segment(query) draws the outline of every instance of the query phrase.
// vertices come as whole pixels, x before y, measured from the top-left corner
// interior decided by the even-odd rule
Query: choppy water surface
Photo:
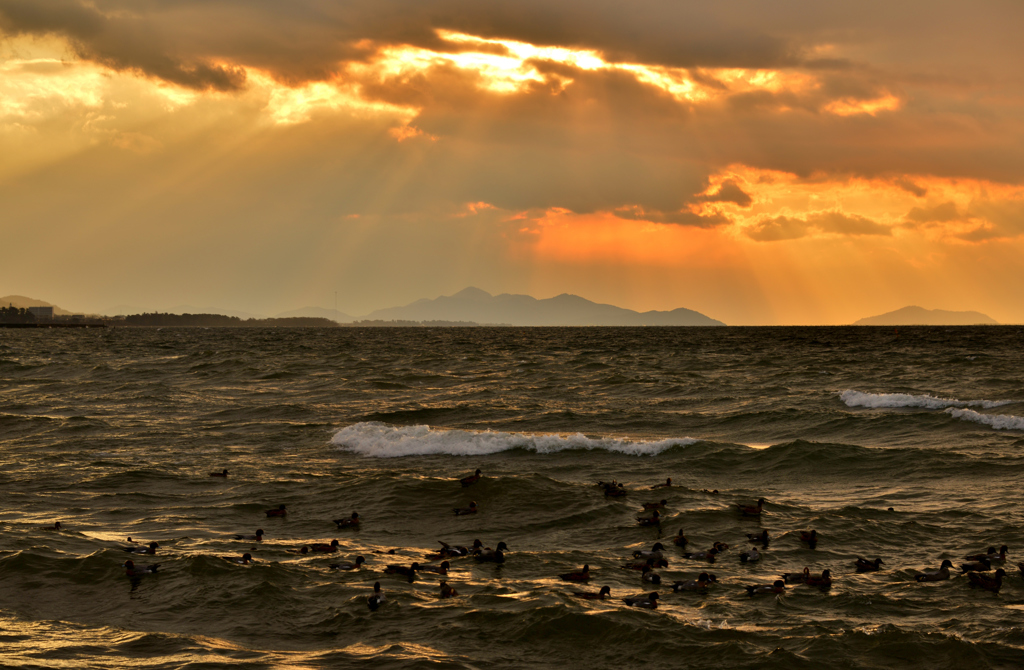
[[[1024,330],[993,328],[441,329],[2,331],[0,340],[0,663],[9,667],[429,667],[492,668],[644,665],[648,667],[1021,667],[1024,663],[1024,532],[1019,493],[1024,467]],[[461,595],[441,601],[437,575],[423,573],[413,582],[381,572],[386,564],[411,564],[446,543],[467,545],[477,538],[491,548],[503,541],[511,548],[503,565],[454,558],[448,580]],[[918,571],[1002,544],[1010,546],[1000,593],[970,588],[965,576],[925,585],[913,580]],[[804,569],[833,572],[831,590],[790,585],[784,594],[748,597],[745,587]],[[653,587],[622,565],[661,539],[668,547],[662,587]],[[135,557],[138,564],[160,562],[159,573],[132,581],[121,566],[127,538],[160,544],[156,557]],[[585,590],[611,587],[612,600],[582,601],[557,576],[587,564],[593,576]],[[689,560],[669,541],[682,528],[696,552],[719,540],[731,546],[713,565]],[[673,593],[666,585],[710,569],[719,580],[707,593]],[[759,563],[741,564],[747,534],[766,529],[773,539]],[[668,500],[661,529],[637,526],[641,502]],[[629,608],[621,598],[655,590],[663,597],[657,611]],[[339,539],[339,553],[300,556],[289,549]],[[374,582],[380,580],[389,601],[374,613],[365,604]],[[625,481],[629,495],[606,499],[596,481]],[[363,520],[360,530],[338,530],[332,521],[356,511]],[[762,517],[742,517],[735,506],[767,498]],[[856,557],[884,559],[880,572],[857,574]],[[330,563],[367,557],[360,571],[329,570]],[[799,531],[813,529],[821,536],[816,550],[799,541]],[[485,476],[467,489],[456,481],[478,467]],[[481,512],[460,518],[451,511],[473,500]],[[248,567],[224,560],[247,551],[256,558]],[[268,519],[263,511],[282,504],[288,516]],[[263,543],[232,539],[264,529]],[[650,490],[670,476],[673,488]],[[207,476],[227,467],[227,480]],[[64,531],[44,530],[59,519]]]

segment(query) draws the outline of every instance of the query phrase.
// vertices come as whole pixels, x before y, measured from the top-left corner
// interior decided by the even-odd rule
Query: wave
[[[377,422],[360,422],[341,429],[333,436],[331,443],[345,450],[364,456],[381,458],[445,454],[463,456],[488,455],[516,449],[523,449],[542,454],[547,454],[570,450],[600,450],[638,456],[653,456],[673,447],[695,444],[700,440],[687,437],[648,441],[621,440],[610,438],[590,438],[578,433],[566,436],[554,434],[531,435],[496,431],[471,431],[452,429],[436,429],[425,425],[407,426],[392,426]]]
[[[976,407],[989,409],[1015,403],[1015,400],[979,400],[965,401],[953,398],[940,398],[928,395],[916,395],[897,393],[883,393],[879,394],[867,393],[851,390],[846,390],[840,393],[840,399],[849,407],[886,408],[914,408],[937,409]]]
[[[1011,415],[988,415],[967,409],[960,409],[951,408],[944,410],[955,418],[987,425],[995,429],[1008,430],[1024,430],[1024,417],[1020,417]]]

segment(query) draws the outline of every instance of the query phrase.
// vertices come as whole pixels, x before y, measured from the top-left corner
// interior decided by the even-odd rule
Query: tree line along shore
[[[277,327],[308,328],[374,327],[480,327],[479,323],[458,321],[363,320],[344,324],[322,317],[243,318],[218,314],[196,314],[148,313],[111,317],[74,317],[58,316],[51,318],[39,318],[25,308],[0,308],[0,327],[206,327],[260,328]],[[505,324],[485,324],[490,325],[509,325]]]

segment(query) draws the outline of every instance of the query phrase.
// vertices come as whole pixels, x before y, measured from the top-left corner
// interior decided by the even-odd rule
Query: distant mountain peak
[[[448,297],[454,298],[467,299],[491,299],[493,296],[489,293],[476,287],[468,287]]]
[[[897,310],[876,316],[863,318],[857,321],[852,325],[879,326],[922,325],[999,325],[994,319],[982,313],[975,311],[962,311],[932,310],[917,306],[908,306]]]

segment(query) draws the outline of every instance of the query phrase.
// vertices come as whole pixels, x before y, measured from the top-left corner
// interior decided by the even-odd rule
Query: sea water
[[[940,668],[1024,666],[1024,532],[1020,496],[1024,459],[1024,336],[1022,328],[848,328],[696,328],[206,329],[0,330],[0,665],[7,667],[230,667],[519,668],[523,667]],[[421,563],[442,544],[468,545],[509,546],[504,564],[453,557],[447,580],[460,595],[441,600],[437,574],[420,573],[414,581],[382,572],[387,565]],[[958,572],[964,556],[1006,544],[1005,580],[998,594],[975,588]],[[748,596],[747,588],[805,568],[834,575],[829,590],[791,584],[783,594]],[[659,540],[668,548],[659,587],[623,566]],[[718,581],[704,593],[672,593],[671,583],[713,571]],[[767,529],[772,540],[757,563],[740,563],[749,534]],[[667,501],[660,526],[638,526],[642,502]],[[918,571],[936,569],[944,558],[958,566],[949,581],[917,583]],[[656,611],[629,607],[621,599],[655,590],[662,596]],[[730,545],[712,564],[683,557],[717,542]],[[128,538],[160,544],[155,557],[126,554]],[[160,564],[157,574],[131,579],[122,563]],[[588,584],[570,584],[557,577],[588,564],[592,576]],[[379,580],[388,600],[372,613],[365,600]],[[337,553],[292,553],[304,546],[336,540]],[[596,483],[623,482],[628,495],[607,498]],[[856,558],[883,559],[879,572],[856,573]],[[572,591],[595,591],[609,585],[610,600],[581,600]],[[761,517],[742,516],[739,507],[766,498]],[[333,522],[356,511],[360,528],[339,530]],[[359,571],[330,569],[361,555],[367,560]],[[799,536],[813,528],[820,539],[813,550]],[[480,468],[484,476],[468,488],[458,481]],[[685,551],[670,541],[682,530],[690,542]],[[271,519],[264,511],[285,504],[288,515]],[[264,529],[262,543],[233,538]],[[254,556],[251,566],[231,562],[245,551]],[[455,516],[473,500],[479,513]]]

